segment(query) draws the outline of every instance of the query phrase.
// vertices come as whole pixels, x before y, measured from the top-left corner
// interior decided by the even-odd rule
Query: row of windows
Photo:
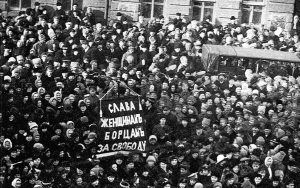
[[[18,10],[25,9],[29,7],[31,7],[33,1],[34,2],[39,2],[36,0],[8,0],[9,4],[10,11],[11,10]],[[62,3],[62,9],[66,10],[70,10],[72,5],[75,1],[76,0],[63,0],[59,1]],[[6,0],[0,0],[1,1],[8,1]]]
[[[263,12],[264,6],[264,0],[243,0],[242,9],[242,18],[241,23],[247,23],[260,24],[262,19]],[[192,18],[195,20],[202,21],[206,19],[206,18],[210,18],[211,22],[213,18],[215,1],[205,0],[199,1],[201,0],[195,0],[194,2],[193,9],[193,13]],[[144,0],[143,2],[142,11],[145,18],[150,18],[157,17],[161,15],[163,15],[164,4],[164,0]]]
[[[249,24],[250,23],[259,24],[261,23],[264,7],[264,0],[243,0],[242,9],[242,18],[241,23],[245,23]],[[214,9],[215,1],[211,0],[195,0],[193,7],[193,13],[192,18],[196,20],[201,21],[205,20],[206,18],[210,18],[210,21],[212,21],[214,14]],[[145,18],[149,18],[158,17],[163,14],[165,0],[143,0],[142,11]],[[31,0],[10,0],[10,7],[12,8],[19,9],[29,7],[31,6]],[[68,10],[70,9],[72,4],[74,0],[62,0],[63,9]]]

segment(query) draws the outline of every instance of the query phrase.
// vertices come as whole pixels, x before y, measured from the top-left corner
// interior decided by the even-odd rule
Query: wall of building
[[[6,10],[7,2],[4,0],[0,0],[0,8],[2,11]]]
[[[182,15],[182,17],[191,17],[192,15],[192,0],[167,0],[166,3],[166,5],[164,9],[164,16],[167,17],[172,18],[176,16],[176,13],[181,13]]]
[[[237,18],[239,20],[241,20],[242,14],[241,8],[242,2],[242,0],[227,0],[225,1],[221,0],[217,0],[215,4],[214,12],[214,16],[213,22],[216,24],[226,24],[230,22],[230,17],[233,16]]]
[[[127,16],[129,18],[134,21],[138,21],[138,17],[141,13],[141,0],[110,0],[109,3],[110,4],[109,9],[108,15],[109,19],[113,19],[117,17],[116,16],[117,12],[121,12],[122,14]]]
[[[143,5],[142,0],[74,0],[72,1],[78,3],[80,8],[84,10],[89,6],[92,7],[96,15],[98,21],[106,19],[106,10],[108,10],[108,20],[115,19],[117,12],[120,12],[130,18],[134,21],[138,21],[138,16],[142,14],[142,7]],[[273,26],[279,26],[287,29],[291,29],[292,24],[293,20],[293,16],[295,9],[295,0],[265,0],[264,11],[262,18],[262,23],[268,27]],[[242,13],[242,8],[243,0],[210,0],[215,2],[214,7],[213,23],[218,24],[225,24],[230,22],[230,17],[233,16],[237,17],[239,23],[241,21]],[[163,11],[164,18],[171,18],[175,17],[176,13],[179,12],[181,13],[183,17],[191,18],[193,14],[193,0],[165,0]],[[58,0],[38,0],[42,5],[48,7],[50,11],[53,11],[55,7]],[[0,0],[0,8],[4,10],[6,1]],[[63,3],[70,2],[72,0],[63,0]],[[36,1],[32,0],[32,7],[35,2]]]
[[[273,27],[279,26],[285,29],[289,30],[292,28],[293,16],[294,10],[295,0],[270,0],[267,2],[266,9],[267,9],[266,14],[266,25],[269,26],[275,26]]]
[[[79,3],[78,4],[80,9],[85,10],[86,10],[87,7],[91,7],[96,16],[96,21],[100,21],[104,19],[105,17],[106,4],[107,0],[74,0],[73,2]],[[50,12],[55,10],[56,4],[59,1],[55,0],[39,0],[42,6],[47,7]],[[71,5],[70,3],[62,6],[66,6],[71,7]],[[34,6],[34,1],[32,1],[32,6]],[[62,3],[64,3],[63,1]]]

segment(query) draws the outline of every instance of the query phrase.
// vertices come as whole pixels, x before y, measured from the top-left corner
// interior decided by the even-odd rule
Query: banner
[[[97,157],[100,157],[112,155],[116,153],[123,152],[127,153],[131,151],[145,151],[147,137],[146,137],[144,129],[145,123],[143,115],[142,107],[139,100],[139,96],[132,96],[128,97],[104,100],[100,100],[100,117],[98,139],[99,137],[98,153]]]

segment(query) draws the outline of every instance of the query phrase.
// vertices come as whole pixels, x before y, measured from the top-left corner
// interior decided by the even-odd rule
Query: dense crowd
[[[166,21],[163,16],[147,21],[140,15],[138,22],[133,22],[121,13],[117,13],[116,18],[107,24],[98,21],[90,8],[85,11],[79,10],[75,3],[67,15],[59,2],[55,11],[51,14],[37,2],[34,7],[21,12],[15,17],[0,17],[1,54],[0,59],[1,72],[0,151],[0,188],[39,188],[43,187],[64,188],[115,188],[119,187],[128,188],[232,188],[286,188],[299,187],[300,179],[300,139],[297,107],[300,83],[298,65],[292,63],[283,74],[272,76],[254,73],[250,70],[246,70],[244,75],[218,74],[204,70],[201,55],[202,44],[219,44],[271,50],[288,51],[295,54],[300,51],[299,30],[299,17],[295,16],[292,31],[287,31],[281,28],[257,28],[253,25],[239,25],[232,16],[228,25],[211,25],[209,16],[202,22],[182,18],[179,12],[174,19]],[[99,99],[104,97],[109,98],[128,96],[134,93],[141,95],[148,138],[146,152],[135,151],[126,156],[121,154],[105,158],[97,158],[99,122]]]

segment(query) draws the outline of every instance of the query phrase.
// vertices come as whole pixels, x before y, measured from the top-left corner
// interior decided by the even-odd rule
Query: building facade
[[[206,18],[210,18],[210,21],[215,24],[225,24],[230,22],[230,16],[235,16],[240,24],[244,23],[248,24],[252,23],[256,25],[265,25],[266,27],[275,26],[280,26],[289,30],[292,26],[293,18],[294,14],[297,13],[297,7],[300,7],[298,0],[39,0],[38,2],[52,10],[58,1],[62,2],[64,10],[70,10],[73,3],[78,3],[83,10],[87,7],[92,7],[96,15],[98,20],[109,19],[115,18],[116,13],[120,12],[129,17],[134,21],[138,20],[138,15],[142,15],[147,19],[153,18],[162,15],[166,18],[171,18],[175,16],[177,12],[181,12],[182,16],[189,20],[194,19],[200,21],[204,20]],[[35,0],[0,0],[0,8],[5,9],[5,5],[11,10],[19,10],[24,9],[29,6],[33,6]]]

